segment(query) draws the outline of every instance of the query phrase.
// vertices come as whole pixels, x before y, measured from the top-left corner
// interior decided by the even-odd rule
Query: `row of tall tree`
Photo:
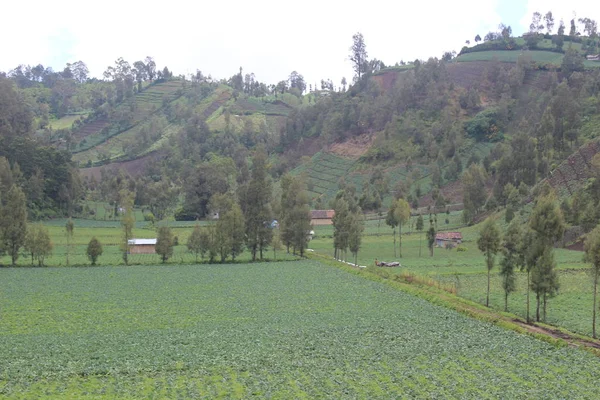
[[[536,321],[546,320],[548,300],[558,294],[559,284],[553,249],[555,242],[563,237],[565,226],[564,217],[557,203],[555,195],[549,193],[537,199],[532,213],[526,225],[517,219],[513,220],[509,226],[503,239],[494,219],[488,218],[482,227],[477,243],[479,250],[484,252],[488,274],[486,298],[486,306],[489,306],[490,274],[494,267],[496,254],[502,253],[501,267],[502,286],[505,293],[505,310],[508,306],[508,297],[510,293],[516,290],[516,270],[525,271],[527,278],[527,321],[530,322],[530,290],[536,294],[536,308],[535,317]]]

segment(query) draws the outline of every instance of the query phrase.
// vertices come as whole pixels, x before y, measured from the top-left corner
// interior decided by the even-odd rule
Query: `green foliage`
[[[34,260],[38,260],[38,265],[43,268],[45,258],[52,255],[53,245],[47,228],[39,224],[28,227],[26,239],[24,245],[25,250],[30,253],[33,266]]]
[[[97,260],[101,256],[103,252],[103,248],[101,243],[100,242],[96,237],[92,237],[92,238],[88,244],[86,251],[86,253],[90,261],[92,266],[96,265]]]
[[[477,114],[477,115],[465,123],[464,128],[467,133],[478,141],[496,142],[503,139],[503,124],[502,119],[499,115],[499,110],[493,108],[489,108]]]
[[[12,265],[15,265],[19,257],[19,251],[25,244],[27,233],[27,215],[25,193],[17,186],[14,184],[6,194],[6,199],[0,203],[0,248],[4,249],[9,254],[11,258]]]
[[[483,167],[478,164],[471,164],[467,170],[463,174],[461,179],[463,184],[463,195],[464,211],[463,213],[465,222],[470,223],[475,215],[480,211],[484,204],[486,199],[485,183],[487,179],[487,175]]]
[[[165,263],[173,254],[173,247],[175,246],[173,234],[170,228],[166,226],[158,228],[156,247],[156,252],[161,258],[162,263]]]
[[[494,259],[496,254],[500,251],[501,245],[501,234],[493,218],[488,218],[484,223],[481,229],[477,244],[479,250],[485,254],[488,279],[486,302],[486,306],[489,306],[490,278],[490,273],[494,266]]]
[[[525,259],[524,260],[525,250],[523,247],[523,231],[521,227],[521,222],[517,220],[513,220],[510,224],[504,236],[502,243],[502,249],[503,257],[500,264],[501,264],[500,276],[502,277],[502,287],[505,293],[505,311],[508,311],[508,295],[516,290],[516,271],[524,267]]]
[[[584,246],[585,254],[585,260],[591,264],[591,274],[593,285],[593,306],[592,329],[594,339],[596,336],[596,301],[598,281],[600,276],[600,227],[596,227],[586,238]]]
[[[242,188],[241,202],[242,202],[245,219],[246,237],[246,245],[252,254],[253,260],[256,260],[257,251],[262,261],[263,257],[263,252],[270,244],[273,234],[270,224],[273,219],[270,205],[272,198],[272,187],[271,182],[268,178],[267,173],[266,155],[263,151],[259,151],[252,160],[252,177],[247,186]]]

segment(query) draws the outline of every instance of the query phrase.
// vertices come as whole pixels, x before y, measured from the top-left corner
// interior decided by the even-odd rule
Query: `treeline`
[[[526,221],[517,218],[512,221],[503,236],[494,218],[488,218],[482,226],[477,243],[479,250],[484,253],[488,272],[486,302],[489,307],[490,275],[495,266],[495,255],[501,254],[500,268],[501,284],[504,291],[504,309],[508,312],[508,296],[517,289],[516,274],[518,270],[525,272],[527,281],[526,312],[527,323],[532,320],[530,313],[530,292],[535,293],[535,321],[546,321],[549,300],[558,294],[560,286],[554,254],[554,246],[557,241],[561,240],[566,228],[565,219],[555,194],[550,187],[544,186],[535,203],[532,213]],[[590,275],[593,285],[594,300],[593,305],[593,337],[596,338],[596,296],[598,281],[600,277],[600,225],[585,238],[585,260],[593,264]]]
[[[6,78],[0,76],[0,137],[0,199],[4,199],[14,185],[25,193],[28,215],[33,219],[37,219],[59,215],[67,215],[74,212],[82,192],[78,169],[73,167],[70,154],[45,145],[34,133],[34,118],[24,99],[13,87],[12,83]]]

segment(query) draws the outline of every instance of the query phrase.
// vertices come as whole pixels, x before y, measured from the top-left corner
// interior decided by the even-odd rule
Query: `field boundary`
[[[357,268],[317,253],[307,253],[307,257],[327,265],[332,266],[376,282],[380,282],[433,303],[453,310],[478,320],[491,323],[500,327],[533,337],[559,347],[568,346],[580,348],[600,357],[600,340],[574,333],[562,328],[540,323],[528,323],[517,315],[506,312],[500,312],[456,295],[437,287],[407,282],[399,275],[390,273],[382,269],[378,270],[371,268]]]

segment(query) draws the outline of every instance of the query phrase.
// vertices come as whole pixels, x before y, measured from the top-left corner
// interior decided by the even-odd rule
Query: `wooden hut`
[[[156,253],[155,249],[157,241],[155,237],[154,239],[134,239],[128,240],[128,250],[129,254],[154,254]]]

